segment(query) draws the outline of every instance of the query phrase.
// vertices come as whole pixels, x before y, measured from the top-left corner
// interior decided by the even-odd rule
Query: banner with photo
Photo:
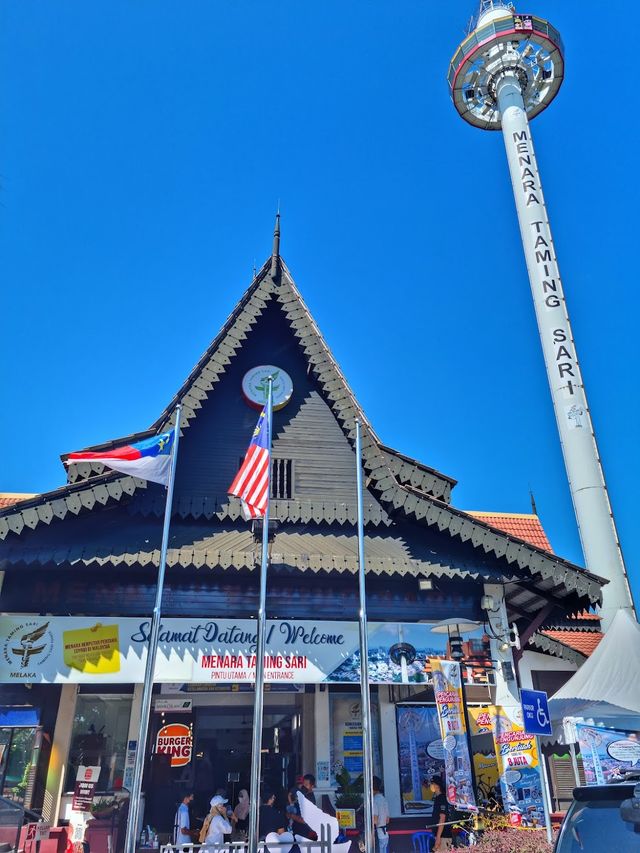
[[[0,617],[0,683],[139,683],[143,681],[150,626],[149,619],[109,617],[46,617],[14,614]],[[156,682],[211,684],[219,683],[251,684],[255,677],[256,620],[166,618],[162,620],[155,675]],[[320,622],[309,620],[268,620],[264,678],[270,684],[339,683],[358,683],[360,668],[358,627],[356,622]],[[369,679],[371,683],[426,683],[432,677],[429,659],[447,655],[447,637],[432,632],[430,623],[369,623]],[[481,661],[478,653],[467,670],[486,680],[491,661]],[[395,652],[399,646],[410,647],[412,663],[402,662]]]
[[[638,734],[625,731],[609,729],[577,723],[576,727],[586,782],[587,785],[600,785],[618,781],[624,778],[627,771],[640,771],[640,739]]]
[[[513,706],[491,706],[489,710],[491,714],[504,810],[509,816],[513,826],[542,827],[545,823],[543,799],[543,783],[535,736],[524,732],[522,710],[521,705]]]
[[[446,779],[446,794],[448,802],[457,809],[471,811],[477,810],[473,788],[471,757],[469,751],[463,705],[460,664],[454,661],[432,659],[430,662],[433,675],[435,698],[440,723]]]
[[[396,713],[400,783],[403,813],[430,815],[432,810],[432,795],[429,788],[429,780],[433,775],[444,776],[445,771],[443,746],[437,709],[434,705],[414,704],[396,705]]]

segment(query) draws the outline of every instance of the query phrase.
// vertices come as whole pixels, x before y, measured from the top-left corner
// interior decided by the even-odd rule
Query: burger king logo
[[[192,755],[192,732],[190,727],[186,725],[178,723],[174,723],[163,726],[158,732],[156,742],[156,754],[170,755],[170,763],[171,767],[179,767],[184,766],[190,763]]]

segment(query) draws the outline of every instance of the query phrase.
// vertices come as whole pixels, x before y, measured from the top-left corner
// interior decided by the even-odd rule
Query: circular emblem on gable
[[[259,410],[267,403],[268,379],[270,375],[273,379],[273,410],[280,410],[289,402],[293,392],[293,384],[290,376],[284,370],[273,365],[260,365],[248,371],[243,378],[242,383],[243,395],[250,406]]]

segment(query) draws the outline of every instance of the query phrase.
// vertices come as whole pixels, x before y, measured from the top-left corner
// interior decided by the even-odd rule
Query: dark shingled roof
[[[183,403],[183,432],[196,421],[205,401],[216,392],[216,386],[268,305],[277,304],[284,314],[308,367],[349,444],[354,447],[356,417],[362,422],[363,463],[370,502],[368,523],[383,528],[400,521],[446,536],[454,545],[462,543],[475,554],[471,573],[481,577],[478,567],[488,562],[502,567],[502,578],[514,581],[507,588],[508,605],[515,616],[535,613],[550,600],[563,607],[570,606],[577,610],[601,599],[602,579],[526,540],[526,536],[500,530],[483,520],[449,505],[454,480],[383,445],[369,423],[301,297],[284,262],[278,257],[275,265],[267,261],[217,336],[169,404],[148,430],[91,447],[92,451],[116,447],[166,430],[174,424],[176,403]],[[148,495],[147,510],[158,515],[163,504],[143,480],[103,471],[101,466],[85,463],[72,466],[68,485],[0,509],[0,566],[31,559],[43,563],[51,562],[52,556],[29,554],[29,543],[19,544],[20,535],[41,525],[53,525],[55,519],[92,514],[97,508],[114,506],[129,501],[132,495]],[[273,514],[284,525],[302,522],[354,524],[356,507],[348,503],[318,500],[274,501]],[[170,564],[196,559],[204,565],[247,567],[255,550],[239,543],[247,537],[235,532],[239,542],[213,541],[200,551],[194,544],[170,554]],[[313,570],[354,570],[354,542],[350,542],[344,554],[337,543],[324,534],[303,548],[296,566]],[[428,568],[413,556],[403,557],[389,538],[370,566],[373,571],[423,573],[441,570],[463,576],[468,571],[459,565]],[[174,504],[174,513],[182,517],[214,519],[218,523],[235,521],[240,517],[239,501],[233,497],[207,507],[206,499]],[[296,558],[295,534],[282,532],[282,558],[290,561]],[[155,552],[138,548],[126,554],[128,560],[152,560]],[[375,553],[373,536],[368,543]]]

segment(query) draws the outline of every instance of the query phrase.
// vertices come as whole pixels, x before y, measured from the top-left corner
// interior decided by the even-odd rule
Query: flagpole
[[[363,502],[361,435],[360,420],[356,418],[356,460],[357,512],[359,579],[359,635],[360,657],[361,708],[363,744],[364,795],[365,853],[375,853],[375,844],[373,834],[373,789],[371,715],[368,664],[368,644],[366,602]]]
[[[167,488],[160,557],[157,581],[155,602],[153,610],[145,670],[139,729],[132,784],[129,801],[129,813],[125,843],[125,853],[135,853],[140,809],[140,803],[146,744],[152,696],[156,657],[161,621],[161,609],[174,487],[180,429],[181,405],[176,406],[176,417],[169,478]]]
[[[257,625],[255,683],[253,730],[250,787],[250,803],[248,841],[248,853],[258,853],[258,819],[260,800],[260,787],[263,711],[264,669],[264,662],[266,642],[266,598],[267,576],[271,475],[272,404],[273,378],[268,376],[267,411],[267,436],[269,473],[266,505],[263,520],[259,602]]]

